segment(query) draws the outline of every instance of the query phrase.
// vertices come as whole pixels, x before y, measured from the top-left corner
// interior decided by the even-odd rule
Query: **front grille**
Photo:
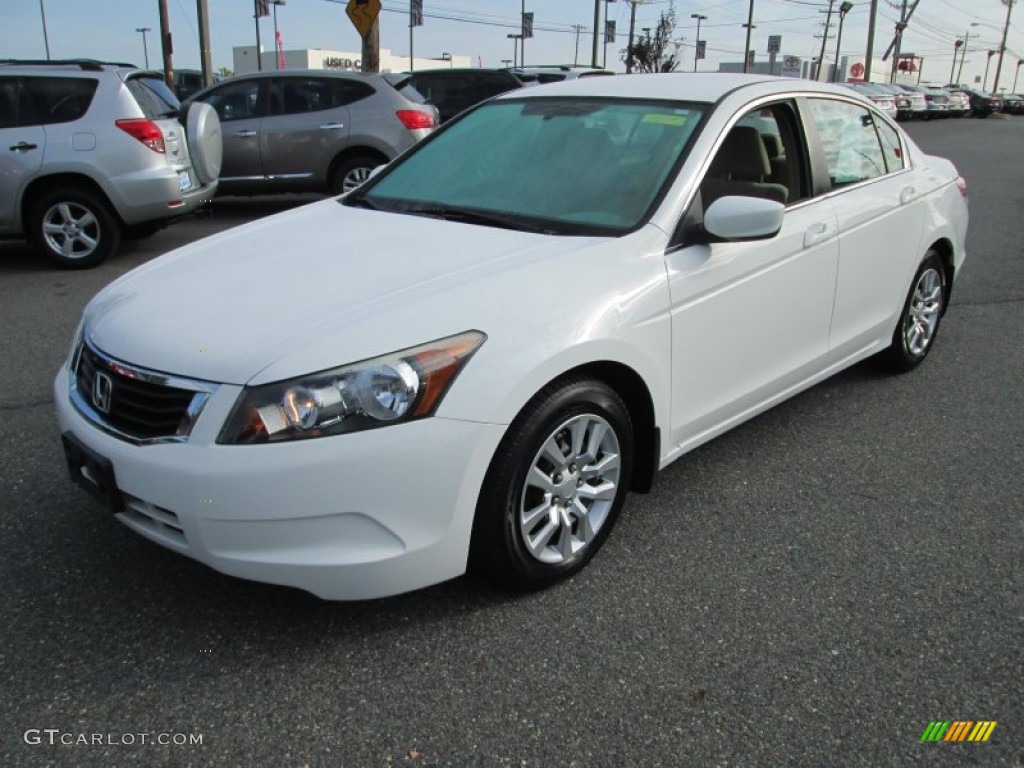
[[[126,436],[143,440],[186,434],[194,415],[189,412],[195,398],[200,395],[195,391],[146,380],[127,366],[121,366],[105,359],[84,342],[79,351],[75,380],[80,397],[104,423]],[[100,373],[110,380],[104,398],[97,399],[95,389]]]

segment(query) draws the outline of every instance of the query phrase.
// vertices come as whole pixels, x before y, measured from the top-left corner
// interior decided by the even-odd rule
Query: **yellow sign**
[[[366,38],[370,33],[371,27],[376,20],[381,10],[381,0],[349,0],[346,9],[347,14],[362,38]]]

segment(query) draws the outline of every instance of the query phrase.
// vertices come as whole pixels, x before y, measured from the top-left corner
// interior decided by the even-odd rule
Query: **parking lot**
[[[1020,163],[1024,117],[905,124],[925,150],[954,159],[968,183],[971,211],[967,262],[931,358],[913,374],[893,377],[859,365],[704,446],[661,473],[651,495],[632,495],[612,538],[587,569],[566,584],[539,593],[505,594],[469,577],[401,597],[363,603],[325,603],[304,593],[232,579],[147,542],[109,518],[66,477],[50,386],[85,302],[111,279],[180,244],[314,198],[222,199],[206,215],[177,223],[87,272],[54,271],[19,244],[0,244],[1,354],[0,530],[2,534],[0,761],[6,765],[527,765],[531,766],[730,765],[1024,765],[1024,343],[1024,254],[1018,221],[1024,208]],[[998,721],[987,743],[921,743],[922,731],[933,720]]]

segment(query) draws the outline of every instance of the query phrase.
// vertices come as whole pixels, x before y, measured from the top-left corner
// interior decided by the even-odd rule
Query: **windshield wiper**
[[[534,223],[529,222],[516,215],[489,212],[452,206],[435,205],[431,206],[414,206],[406,208],[396,209],[396,212],[424,216],[463,223],[483,225],[513,230],[535,232],[547,234],[555,234],[552,230]]]

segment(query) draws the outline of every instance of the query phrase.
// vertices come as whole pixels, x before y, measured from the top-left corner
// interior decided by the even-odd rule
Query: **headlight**
[[[472,331],[369,360],[289,380],[244,389],[217,441],[222,444],[255,444],[324,436],[375,428],[425,417],[432,415],[455,377],[487,337],[482,333]]]

